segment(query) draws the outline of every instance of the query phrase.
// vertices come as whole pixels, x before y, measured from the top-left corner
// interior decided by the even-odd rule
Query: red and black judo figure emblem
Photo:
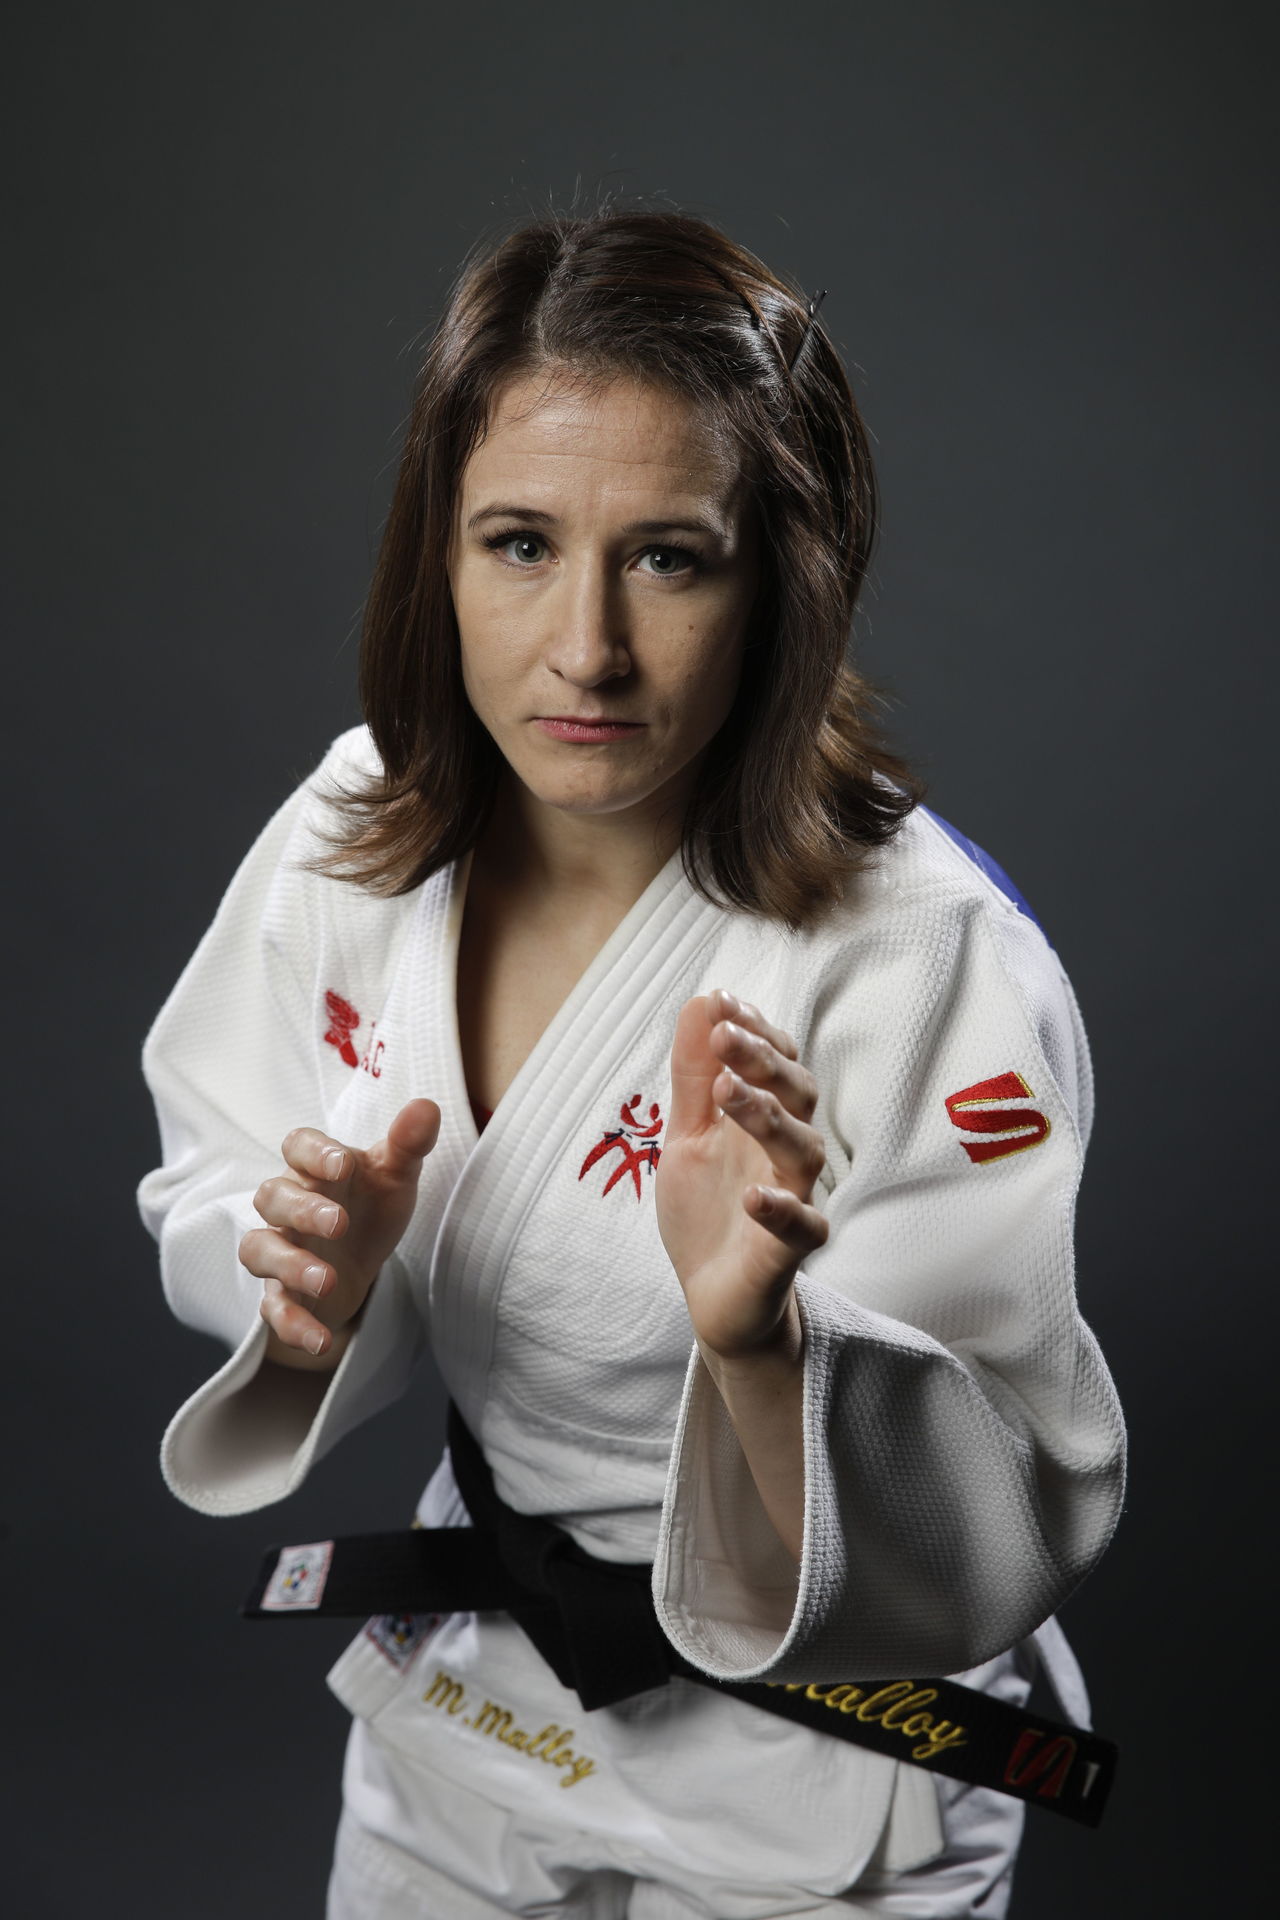
[[[620,1127],[605,1131],[602,1138],[590,1149],[579,1171],[578,1179],[582,1180],[593,1167],[614,1155],[619,1157],[601,1191],[601,1197],[607,1195],[627,1174],[631,1176],[637,1201],[642,1197],[641,1169],[646,1168],[651,1175],[659,1163],[661,1152],[657,1139],[664,1125],[658,1104],[649,1105],[647,1125],[636,1114],[642,1095],[636,1094],[619,1109]]]

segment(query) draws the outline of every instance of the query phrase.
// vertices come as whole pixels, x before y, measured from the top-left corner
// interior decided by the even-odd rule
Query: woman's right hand
[[[260,1311],[269,1328],[267,1357],[288,1367],[324,1372],[335,1367],[351,1336],[352,1326],[380,1269],[405,1232],[414,1209],[422,1163],[437,1141],[441,1115],[436,1102],[417,1097],[397,1112],[383,1139],[369,1149],[355,1149],[310,1126],[292,1129],[281,1144],[288,1172],[265,1179],[254,1195],[254,1207],[267,1225],[244,1233],[238,1249],[242,1265],[265,1282]]]

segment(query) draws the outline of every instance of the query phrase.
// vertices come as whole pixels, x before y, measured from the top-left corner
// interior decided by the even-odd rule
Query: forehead
[[[730,516],[741,491],[740,459],[723,429],[692,402],[672,392],[628,378],[590,384],[545,373],[514,377],[495,393],[486,434],[473,451],[462,476],[462,492],[468,504],[492,486],[520,489],[520,498],[590,495],[677,498],[687,507],[694,500]]]

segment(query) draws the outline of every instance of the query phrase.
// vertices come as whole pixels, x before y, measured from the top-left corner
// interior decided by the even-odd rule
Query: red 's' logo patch
[[[1077,1743],[1071,1736],[1061,1735],[1048,1739],[1039,1729],[1026,1728],[1021,1733],[1010,1756],[1003,1775],[1005,1784],[1023,1789],[1039,1779],[1037,1794],[1041,1797],[1058,1798],[1076,1755]]]
[[[642,1197],[641,1169],[646,1166],[652,1175],[662,1155],[656,1138],[665,1123],[655,1102],[649,1106],[647,1124],[641,1121],[635,1113],[642,1096],[636,1094],[619,1109],[620,1128],[607,1130],[585,1158],[578,1176],[579,1181],[599,1162],[616,1151],[621,1157],[601,1191],[602,1198],[627,1174],[631,1175],[637,1200]]]
[[[1030,1088],[1018,1073],[1010,1071],[946,1096],[945,1104],[952,1126],[967,1132],[1003,1137],[961,1143],[971,1161],[981,1165],[1037,1146],[1050,1134],[1050,1122],[1044,1114],[1028,1107],[1009,1108],[999,1103],[1009,1100],[1034,1097]]]

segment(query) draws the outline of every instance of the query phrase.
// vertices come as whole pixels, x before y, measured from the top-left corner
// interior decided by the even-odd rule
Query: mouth
[[[587,744],[629,738],[643,730],[644,723],[598,718],[583,718],[571,716],[538,716],[535,723],[547,734],[560,740]]]

